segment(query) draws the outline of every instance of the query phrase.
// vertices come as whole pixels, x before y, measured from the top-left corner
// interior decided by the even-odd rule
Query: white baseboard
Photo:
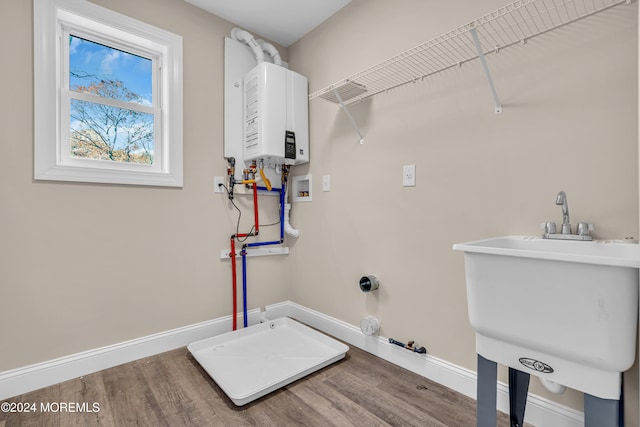
[[[220,318],[72,355],[0,373],[0,400],[8,398],[135,360],[188,345],[193,342],[220,334],[231,330],[231,315]],[[292,302],[287,301],[265,307],[265,315],[272,319],[289,316],[372,354],[475,399],[476,393],[476,373],[432,356],[413,353],[392,344],[382,337],[366,337],[358,327]],[[584,423],[583,413],[529,393],[525,420],[538,427],[582,427]],[[508,385],[499,382],[497,392],[498,409],[508,414]],[[248,312],[249,325],[259,323],[261,315],[260,309]]]
[[[0,372],[0,400],[4,399],[85,375],[142,358],[184,346],[192,342],[229,331],[231,327],[231,315],[227,317],[211,320],[107,346],[3,372]]]

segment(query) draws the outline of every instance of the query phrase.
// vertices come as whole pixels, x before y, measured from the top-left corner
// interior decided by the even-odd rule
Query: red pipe
[[[254,216],[255,224],[253,233],[240,233],[231,236],[230,243],[230,251],[229,256],[231,257],[232,273],[232,290],[233,308],[232,329],[234,332],[237,328],[237,281],[236,264],[235,241],[236,238],[242,238],[250,236],[254,236],[258,234],[259,230],[258,198],[257,185],[254,181],[253,186]]]
[[[258,204],[258,200],[257,185],[255,182],[253,185],[253,191],[254,209],[255,229],[255,235],[258,235],[259,229],[259,225]]]
[[[250,233],[239,233],[235,235],[238,238],[243,238],[251,236],[256,236],[259,232],[259,219],[258,204],[258,200],[257,185],[254,184],[253,187],[254,214],[254,220],[255,224],[254,227],[254,231]]]
[[[231,236],[230,243],[230,253],[232,268],[232,288],[233,308],[232,329],[234,332],[237,328],[237,289],[236,281],[237,283],[236,274],[236,264],[235,241],[235,235]]]

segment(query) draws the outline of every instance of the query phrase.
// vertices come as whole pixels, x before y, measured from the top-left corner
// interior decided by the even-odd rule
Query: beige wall
[[[223,117],[223,38],[230,33],[232,25],[180,0],[102,0],[95,3],[183,36],[184,47],[184,189],[174,189],[33,181],[33,117],[32,2],[27,0],[3,0],[0,4],[0,46],[4,56],[0,73],[4,86],[0,104],[1,141],[0,157],[6,160],[0,172],[0,324],[4,325],[0,333],[0,371],[6,370],[231,314],[231,276],[229,262],[219,261],[220,250],[228,247],[228,237],[235,229],[236,214],[224,197],[213,193],[213,176],[225,174],[226,163],[222,157]],[[250,278],[260,277],[259,287],[254,279],[250,300],[252,308],[288,299],[282,257],[272,257],[268,260],[251,260]],[[277,200],[263,202],[265,221],[277,218]]]
[[[381,319],[381,335],[405,341],[412,339],[426,346],[432,355],[475,370],[475,341],[467,317],[463,256],[451,250],[453,243],[500,235],[538,235],[541,221],[561,221],[561,211],[554,203],[557,191],[567,191],[572,222],[593,221],[597,238],[618,239],[638,235],[637,14],[634,4],[546,35],[488,58],[499,96],[504,104],[503,114],[494,115],[491,95],[479,63],[465,65],[350,107],[365,136],[365,145],[358,145],[358,136],[338,106],[321,99],[310,101],[312,163],[298,172],[314,174],[313,203],[295,205],[292,221],[302,233],[290,257],[294,301],[354,324],[370,313]],[[457,2],[357,0],[289,49],[291,67],[308,76],[313,92],[504,5],[504,0]],[[532,391],[580,410],[583,396],[574,391],[558,397],[548,394],[534,379]],[[365,273],[377,274],[382,283],[379,292],[365,296],[358,288],[358,278]],[[417,187],[402,188],[401,173],[404,164],[417,164]],[[331,174],[332,192],[321,192],[321,175]],[[629,380],[637,390],[637,374]]]
[[[295,204],[291,223],[302,231],[298,241],[288,241],[292,255],[251,261],[250,278],[261,278],[251,289],[250,308],[290,299],[353,324],[370,313],[381,319],[382,335],[405,341],[412,339],[427,347],[432,355],[475,370],[474,336],[467,320],[463,256],[451,250],[452,243],[505,234],[537,235],[539,222],[560,219],[553,197],[562,188],[568,195],[573,220],[596,223],[596,238],[638,237],[637,16],[636,3],[553,33],[488,58],[505,112],[495,116],[487,84],[478,64],[470,64],[354,106],[351,111],[365,132],[366,143],[359,146],[357,136],[337,106],[319,99],[310,103],[312,164],[294,169],[293,175],[314,174],[313,202]],[[223,38],[233,26],[180,0],[98,0],[98,4],[184,36],[184,130],[184,189],[151,188],[33,181],[32,2],[5,0],[0,5],[0,46],[5,55],[0,75],[7,84],[0,102],[1,157],[8,160],[0,170],[0,273],[1,371],[230,314],[230,269],[217,258],[235,225],[235,213],[223,197],[212,194],[213,175],[223,175]],[[457,2],[357,0],[287,50],[291,68],[308,76],[312,91],[328,85],[505,4],[503,0]],[[378,274],[383,286],[376,294],[363,295],[356,284],[363,273]],[[401,166],[417,164],[417,187],[401,188]],[[571,392],[552,399],[580,409],[581,395]],[[331,174],[332,192],[321,192],[321,175]],[[265,218],[277,207],[266,201]],[[637,396],[637,375],[628,382]],[[535,384],[532,391],[548,396]]]

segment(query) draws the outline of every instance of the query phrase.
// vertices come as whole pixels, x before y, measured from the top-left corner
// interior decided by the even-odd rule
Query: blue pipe
[[[286,184],[284,179],[283,179],[281,192],[280,193],[280,240],[283,241],[284,239],[284,218],[285,204]]]
[[[253,247],[264,246],[280,244],[283,242],[280,240],[273,240],[275,241],[259,242],[248,243],[247,242],[246,247]]]
[[[284,214],[285,192],[284,183],[282,189],[277,189],[277,191],[280,191],[280,240],[269,241],[265,242],[254,242],[245,244],[245,247],[255,247],[273,245],[282,244],[284,240]],[[260,189],[260,187],[257,188]]]
[[[267,191],[278,192],[281,190],[278,188],[273,188],[273,186],[271,190],[269,190],[265,187],[259,186],[256,188],[261,191]]]
[[[248,325],[247,310],[247,280],[246,257],[247,253],[245,247],[241,250],[242,262],[242,275],[243,297],[243,322],[245,329]]]

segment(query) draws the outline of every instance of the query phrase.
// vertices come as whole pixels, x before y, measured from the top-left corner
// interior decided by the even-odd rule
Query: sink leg
[[[524,424],[524,416],[530,379],[530,374],[511,368],[509,368],[509,390],[510,412],[510,427],[522,427]]]
[[[584,405],[585,427],[622,427],[622,421],[619,416],[621,400],[605,399],[596,397],[585,393],[584,396]]]
[[[478,354],[477,365],[477,427],[495,427],[497,420],[497,363],[487,359]]]

